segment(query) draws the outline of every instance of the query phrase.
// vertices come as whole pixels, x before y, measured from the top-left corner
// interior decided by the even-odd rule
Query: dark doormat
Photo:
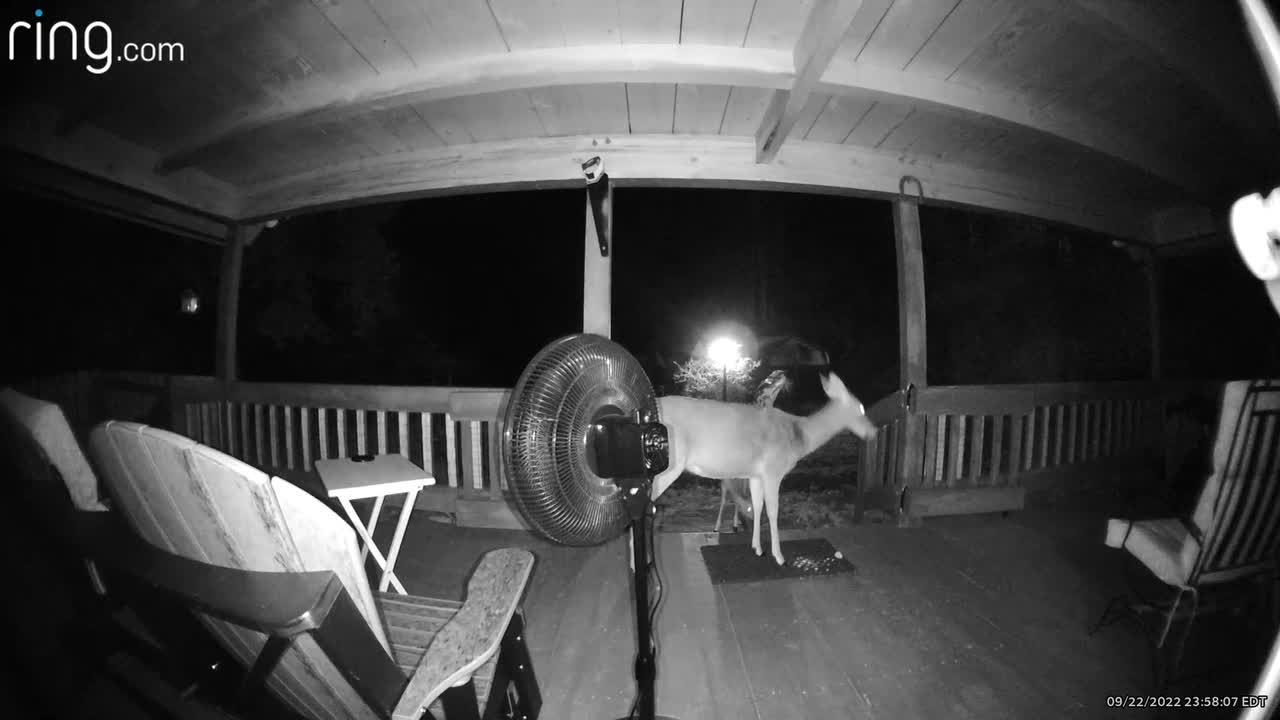
[[[836,549],[825,538],[782,541],[781,548],[786,561],[786,565],[778,566],[773,559],[766,543],[764,555],[756,556],[749,542],[732,541],[728,543],[703,545],[700,549],[713,585],[832,575],[843,572],[855,572],[855,567],[846,558],[835,558]]]

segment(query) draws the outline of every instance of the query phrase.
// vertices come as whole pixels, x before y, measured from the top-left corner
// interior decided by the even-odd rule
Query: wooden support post
[[[611,262],[614,250],[610,247],[607,257],[602,253],[589,196],[584,193],[585,211],[585,228],[583,282],[583,332],[599,334],[605,337],[611,337]],[[613,191],[611,186],[605,196],[608,241],[612,242]]]
[[[228,226],[219,283],[215,370],[217,378],[227,383],[237,381],[237,325],[241,269],[247,232],[244,226],[233,224]]]
[[[901,194],[893,203],[898,283],[900,388],[904,394],[905,412],[904,431],[899,437],[900,447],[896,489],[900,495],[909,488],[917,488],[922,482],[924,444],[926,433],[926,417],[916,412],[914,400],[916,394],[927,386],[926,317],[924,274],[918,199]],[[912,525],[918,522],[909,502],[899,515],[899,525]]]

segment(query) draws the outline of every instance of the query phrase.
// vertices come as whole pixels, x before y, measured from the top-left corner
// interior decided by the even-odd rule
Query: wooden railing
[[[871,503],[914,516],[1011,509],[1023,506],[1028,481],[1049,479],[1067,484],[1110,466],[1132,466],[1161,459],[1168,407],[1191,396],[1207,396],[1216,385],[1203,383],[1076,383],[1035,385],[941,386],[891,394],[867,411],[881,433],[869,444],[860,477],[860,488]],[[908,441],[913,432],[918,441]]]
[[[933,387],[890,394],[866,411],[881,432],[865,446],[858,475],[859,511],[878,507],[900,518],[1021,508],[1029,489],[1052,483],[1071,488],[1102,479],[1128,477],[1159,463],[1170,408],[1191,397],[1213,400],[1222,383],[1147,383],[1137,382]],[[19,388],[60,404],[78,430],[109,417],[163,426],[291,480],[312,472],[315,460],[364,453],[398,453],[434,474],[439,488],[453,488],[454,493],[423,493],[418,504],[484,499],[482,512],[511,513],[500,455],[499,426],[510,391],[494,388],[406,387],[267,383],[224,384],[212,378],[153,374],[88,372],[38,379]]]
[[[316,460],[368,453],[399,454],[435,475],[438,487],[456,488],[462,496],[501,499],[508,488],[499,457],[498,425],[509,390],[496,389],[259,383],[235,383],[227,385],[210,378],[187,378],[174,384],[171,399],[175,431],[266,470],[312,471]]]

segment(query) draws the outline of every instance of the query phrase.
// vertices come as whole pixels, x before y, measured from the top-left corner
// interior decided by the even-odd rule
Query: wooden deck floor
[[[1084,632],[1110,596],[1124,588],[1121,554],[1102,545],[1104,517],[1077,513],[1025,513],[1002,517],[937,518],[914,530],[875,524],[783,536],[824,536],[858,568],[856,573],[819,578],[712,586],[698,548],[719,539],[711,534],[659,534],[657,551],[665,592],[656,623],[658,650],[657,710],[678,718],[1091,718],[1155,716],[1109,709],[1107,696],[1146,694],[1152,691],[1149,658],[1137,633],[1122,624],[1091,638]],[[634,696],[633,663],[636,646],[625,537],[594,549],[556,546],[521,533],[448,527],[416,517],[407,534],[398,570],[410,593],[461,596],[463,580],[483,550],[509,544],[529,546],[540,558],[526,603],[528,636],[545,703],[543,717],[567,720],[624,717]],[[1177,717],[1199,716],[1182,710]]]

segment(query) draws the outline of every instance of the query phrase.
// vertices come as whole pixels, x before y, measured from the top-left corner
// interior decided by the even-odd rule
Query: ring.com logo
[[[42,10],[37,8],[34,14],[37,19],[34,23],[19,20],[11,24],[8,33],[8,60],[14,60],[20,47],[32,49],[36,61],[60,59],[60,51],[69,51],[69,60],[77,61],[81,50],[90,62],[85,65],[86,70],[95,74],[105,73],[115,61],[128,63],[181,62],[185,61],[185,48],[181,42],[131,42],[124,44],[117,55],[114,49],[114,35],[110,26],[100,21],[91,22],[82,31],[68,21],[56,22],[45,31]]]

